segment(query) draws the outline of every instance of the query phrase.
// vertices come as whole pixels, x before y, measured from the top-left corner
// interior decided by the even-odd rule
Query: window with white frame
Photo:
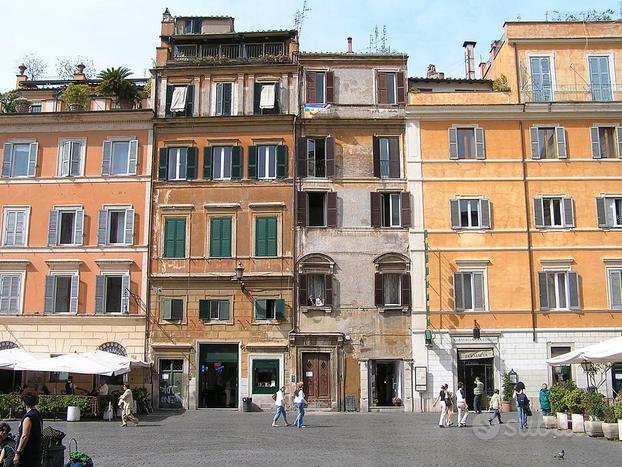
[[[597,203],[597,210],[598,226],[601,228],[618,228],[622,227],[622,197],[600,197],[596,199]]]
[[[375,306],[381,309],[392,308],[405,308],[411,306],[411,280],[409,270],[409,263],[407,258],[401,255],[392,253],[387,253],[374,260],[377,271],[374,276],[374,302]]]
[[[182,321],[184,318],[184,300],[181,298],[163,298],[161,301],[161,306],[162,320],[167,321]]]
[[[214,114],[218,116],[227,116],[233,114],[233,95],[234,83],[230,82],[216,82],[215,85],[215,90],[216,94]]]
[[[255,311],[255,321],[278,320],[285,320],[285,301],[282,299],[255,299],[254,305]]]
[[[608,278],[609,300],[610,309],[617,310],[622,310],[622,269],[608,269],[607,272]]]
[[[2,178],[34,177],[37,163],[38,143],[34,142],[15,142],[4,144],[2,172]]]
[[[26,246],[27,242],[29,208],[11,208],[4,208],[2,244],[4,246]]]
[[[7,314],[13,314],[21,312],[22,280],[23,275],[19,273],[2,272],[0,275],[0,313]]]
[[[134,222],[135,212],[133,209],[124,207],[107,207],[99,211],[98,236],[98,245],[129,245],[133,244],[134,230]]]
[[[64,140],[60,142],[59,149],[58,171],[58,175],[64,177],[71,177],[83,175],[83,162],[85,150],[85,140]]]
[[[588,61],[590,77],[590,84],[593,101],[609,101],[613,100],[613,93],[612,80],[610,72],[610,57],[607,55],[597,55],[593,56],[589,56]]]
[[[535,224],[536,228],[566,228],[575,226],[574,215],[574,208],[572,199],[564,197],[543,197],[534,199],[534,204]]]
[[[262,145],[257,147],[257,179],[276,179],[277,175],[277,145]]]
[[[225,321],[229,320],[230,314],[229,310],[230,306],[230,303],[228,299],[206,299],[204,300],[199,300],[199,317],[201,321]]]
[[[530,134],[532,158],[537,160],[552,159],[567,159],[567,154],[565,132],[565,128],[558,126],[544,127],[546,126],[535,126],[530,128]]]
[[[113,139],[104,141],[102,165],[102,175],[106,176],[129,175],[135,175],[137,167],[138,145],[138,141],[134,139]]]
[[[543,271],[538,273],[539,285],[540,309],[544,311],[551,310],[577,310],[580,308],[579,301],[579,288],[578,273],[566,270],[552,270],[550,271]]]
[[[454,273],[454,309],[457,311],[484,311],[486,308],[486,290],[485,271],[461,271]]]
[[[477,159],[481,160],[485,159],[484,128],[474,127],[455,127],[449,128],[449,139],[450,159],[455,160],[468,160]]]
[[[129,313],[130,282],[130,278],[129,274],[119,273],[111,273],[97,276],[96,283],[96,314],[115,313]]]
[[[280,112],[279,98],[280,86],[279,82],[256,82],[254,88],[254,114],[274,114]]]
[[[591,127],[590,131],[592,150],[592,157],[595,159],[615,159],[622,158],[621,144],[622,138],[622,128],[614,126],[605,126],[601,125]]]
[[[48,234],[48,246],[69,245],[80,245],[83,243],[84,213],[82,208],[62,207],[50,211]]]
[[[212,152],[212,172],[213,180],[231,180],[232,158],[233,147],[229,146],[214,146]]]
[[[450,200],[451,220],[452,228],[456,230],[463,229],[489,229],[491,225],[490,222],[490,203],[487,199],[473,198],[462,198],[458,199]]]
[[[401,279],[402,275],[395,273],[384,273],[383,276],[383,288],[384,306],[397,306],[401,305]]]
[[[185,180],[187,175],[187,148],[179,147],[175,148],[168,148],[168,180]]]
[[[45,290],[44,313],[76,313],[78,310],[78,301],[79,275],[65,272],[63,273],[53,274],[46,277]]]
[[[382,221],[383,227],[401,227],[401,193],[382,193],[383,197],[382,212]]]

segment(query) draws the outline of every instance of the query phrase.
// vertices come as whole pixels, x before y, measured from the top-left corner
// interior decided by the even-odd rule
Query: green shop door
[[[159,367],[159,409],[182,409],[184,404],[183,397],[183,359],[161,359]]]
[[[238,408],[238,377],[239,361],[237,344],[199,344],[199,399],[198,404],[199,408]]]

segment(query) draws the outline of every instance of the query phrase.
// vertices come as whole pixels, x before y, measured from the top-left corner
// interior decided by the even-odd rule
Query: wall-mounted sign
[[[415,373],[415,390],[418,391],[423,392],[427,391],[427,367],[423,366],[423,367],[414,367]]]
[[[494,352],[491,348],[487,350],[470,350],[458,351],[458,355],[460,360],[473,360],[487,358],[494,358]]]

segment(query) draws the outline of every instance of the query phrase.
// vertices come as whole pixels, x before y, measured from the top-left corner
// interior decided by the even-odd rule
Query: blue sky
[[[26,3],[3,1],[2,52],[3,59],[0,65],[0,91],[13,90],[20,57],[33,52],[49,64],[46,75],[56,75],[55,65],[56,59],[80,55],[91,58],[98,69],[114,66],[127,66],[138,76],[144,76],[151,64],[159,38],[161,15],[167,5],[173,15],[227,15],[236,17],[235,30],[292,29],[294,12],[302,7],[302,0],[30,0]],[[301,46],[304,51],[346,51],[346,37],[352,36],[355,51],[364,51],[369,45],[369,38],[377,24],[380,29],[386,24],[391,49],[409,54],[409,76],[424,76],[428,64],[433,63],[448,76],[462,77],[464,73],[462,44],[464,40],[476,40],[476,62],[487,59],[490,42],[501,37],[503,21],[526,20],[544,20],[547,11],[578,11],[586,9],[613,9],[616,20],[620,16],[618,1],[587,1],[519,0],[515,2],[501,2],[497,0],[439,0],[435,1],[409,0],[307,0],[310,8],[302,29]]]

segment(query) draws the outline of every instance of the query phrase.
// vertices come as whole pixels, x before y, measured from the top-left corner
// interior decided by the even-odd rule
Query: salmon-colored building
[[[294,118],[298,102],[297,31],[236,32],[232,17],[174,17],[166,10],[163,17],[161,35],[154,72],[157,104],[155,127],[155,154],[153,177],[150,294],[150,346],[158,377],[158,407],[163,408],[201,408],[208,407],[242,409],[242,397],[251,397],[255,405],[273,407],[272,394],[296,376],[288,356],[288,333],[292,328],[293,249],[293,176]]]
[[[415,364],[428,373],[428,385],[419,392],[423,407],[433,399],[441,384],[465,382],[470,407],[475,376],[481,377],[487,394],[500,387],[503,372],[515,372],[535,401],[540,384],[572,379],[585,386],[586,378],[580,365],[548,367],[545,359],[618,335],[622,329],[621,273],[622,267],[622,191],[622,129],[619,76],[622,72],[622,26],[617,22],[511,22],[505,24],[502,39],[492,42],[490,60],[480,65],[483,79],[475,79],[473,42],[465,42],[466,79],[446,79],[437,75],[410,79],[411,90],[407,115],[407,134],[410,162],[421,171],[423,183],[422,201],[427,257],[425,291],[429,301],[416,317],[413,343]],[[606,377],[605,391],[620,390],[620,363]]]
[[[16,113],[0,113],[0,141],[3,147],[0,195],[0,348],[18,347],[42,356],[103,349],[142,360],[145,356],[147,286],[150,172],[151,168],[152,111],[148,109],[112,110],[112,98],[101,97],[89,102],[89,110],[70,113],[62,98],[63,89],[72,82],[96,85],[78,72],[73,81],[27,81],[22,69],[18,79],[18,90],[23,99]],[[46,384],[50,390],[60,391],[64,381],[58,374],[18,373],[15,382],[12,375],[2,373],[0,383],[3,393],[15,385],[26,384],[30,386]],[[78,387],[89,390],[97,383],[87,375],[73,380]],[[133,372],[131,377],[144,386],[143,373]]]

